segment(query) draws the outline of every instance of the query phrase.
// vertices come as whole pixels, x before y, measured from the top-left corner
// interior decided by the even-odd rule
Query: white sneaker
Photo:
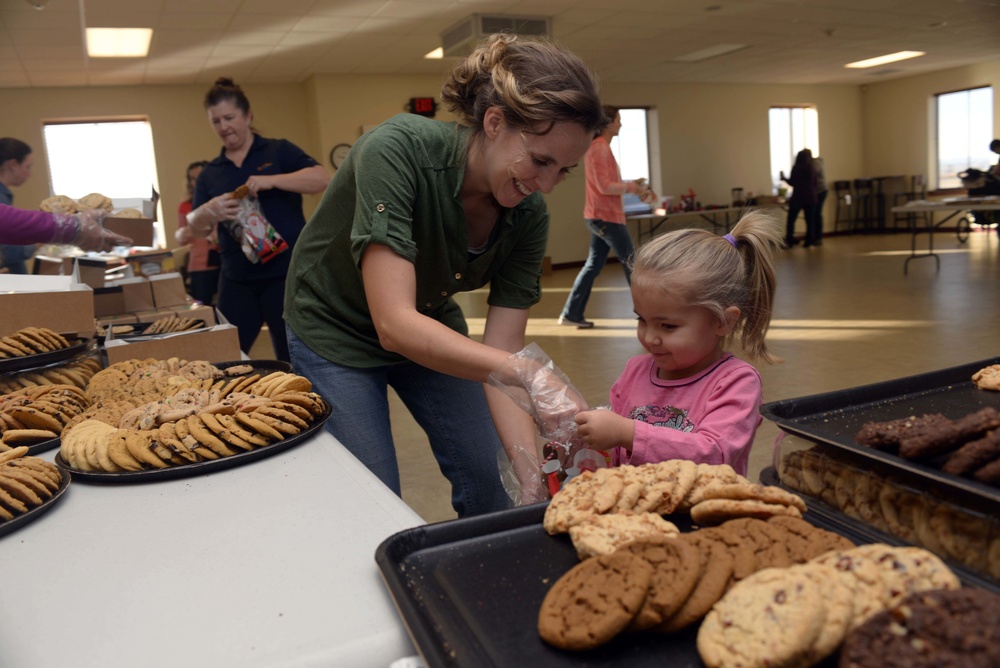
[[[574,326],[579,329],[594,328],[594,323],[585,319],[578,321],[574,321],[563,315],[560,315],[558,319],[558,325]]]

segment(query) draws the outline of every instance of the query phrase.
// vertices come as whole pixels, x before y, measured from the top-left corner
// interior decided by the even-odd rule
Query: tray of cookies
[[[382,542],[375,555],[380,571],[411,636],[429,666],[691,666],[714,665],[766,665],[762,662],[716,663],[712,648],[762,646],[776,665],[836,665],[836,652],[848,631],[893,604],[903,595],[934,588],[955,589],[960,581],[936,556],[918,548],[868,544],[867,535],[841,525],[831,529],[793,494],[779,488],[752,484],[728,468],[677,461],[587,472],[569,481],[550,503],[405,530]],[[765,611],[747,612],[747,603],[761,599],[755,594],[742,597],[748,588],[765,592],[769,600],[786,607],[785,624],[768,630]],[[729,627],[749,629],[743,640],[730,638]],[[855,578],[865,578],[865,595],[854,595]],[[800,581],[809,595],[798,596]]]
[[[775,422],[782,431],[831,448],[868,466],[874,462],[918,476],[923,480],[978,496],[1000,507],[1000,391],[987,389],[982,372],[1000,364],[999,357],[927,373],[828,393],[771,402],[761,407],[763,416]],[[994,477],[980,475],[980,469],[993,464]],[[954,456],[965,461],[961,465],[949,460]],[[992,439],[985,438],[991,430],[995,433]]]
[[[312,390],[310,381],[289,371],[288,363],[273,361],[239,361],[217,364],[173,358],[169,360],[133,360],[117,363],[96,374],[85,391],[92,405],[65,425],[55,462],[82,482],[125,483],[162,480],[203,474],[240,465],[272,455],[309,440],[330,415],[330,406]]]
[[[48,365],[52,363],[70,359],[86,350],[92,340],[73,336],[64,336],[47,328],[33,327],[26,327],[7,336],[0,337],[0,373],[4,373]]]
[[[0,537],[11,533],[36,520],[60,500],[71,482],[71,476],[45,460],[29,455],[26,447],[19,447],[6,451],[0,452]]]

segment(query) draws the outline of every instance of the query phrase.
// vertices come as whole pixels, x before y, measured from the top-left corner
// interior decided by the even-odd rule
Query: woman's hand
[[[245,184],[255,198],[259,192],[273,189],[278,187],[276,179],[276,175],[256,175],[249,178]]]
[[[229,192],[208,201],[187,215],[188,225],[193,236],[204,238],[211,235],[217,223],[235,218],[240,209],[239,200],[234,199]]]
[[[634,437],[634,421],[619,415],[607,409],[595,409],[597,410],[582,411],[575,416],[574,420],[578,426],[577,432],[584,443],[595,449],[602,450],[608,450],[615,447],[622,447],[631,453]]]
[[[83,250],[103,252],[109,251],[118,246],[130,246],[134,244],[132,239],[103,228],[102,223],[105,211],[97,210],[89,210],[77,214],[79,221],[79,231],[72,243]]]

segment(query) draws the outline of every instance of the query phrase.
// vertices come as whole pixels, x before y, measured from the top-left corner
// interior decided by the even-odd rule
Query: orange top
[[[626,193],[634,193],[638,186],[633,182],[625,182],[621,180],[619,168],[610,147],[609,141],[602,136],[596,136],[585,156],[585,196],[584,219],[598,219],[608,222],[626,224],[622,195]]]
[[[206,238],[194,237],[186,245],[190,247],[187,265],[188,271],[201,271],[217,268],[217,265],[209,266],[208,260],[210,251],[218,250],[218,246]],[[192,209],[192,203],[189,199],[179,204],[178,213],[178,228],[187,227],[187,215]],[[213,230],[212,237],[216,236]]]

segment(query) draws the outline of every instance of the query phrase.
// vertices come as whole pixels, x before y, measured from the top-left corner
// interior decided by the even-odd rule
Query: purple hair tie
[[[738,242],[735,237],[728,233],[723,236],[724,240],[725,238],[734,248],[738,248]]]

